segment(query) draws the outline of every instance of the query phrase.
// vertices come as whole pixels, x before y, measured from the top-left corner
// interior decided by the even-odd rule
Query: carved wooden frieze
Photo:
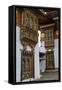
[[[34,60],[33,56],[33,52],[31,52],[23,50],[22,55],[22,65],[23,69],[22,70],[22,80],[30,78],[34,77],[33,76],[33,67],[34,69],[33,64]]]
[[[25,27],[27,26],[23,26],[20,31],[20,38],[23,45],[23,41],[24,42],[28,43],[28,45],[32,44],[35,45],[37,43],[38,39],[38,33],[36,31],[30,30],[32,29]]]
[[[54,25],[50,24],[53,26],[44,27],[42,28],[41,33],[41,40],[44,40],[45,42],[45,47],[47,48],[54,47],[54,29],[55,31]]]
[[[21,26],[20,27],[20,38],[21,42],[23,45],[26,44],[31,46],[31,47],[35,46],[38,41],[38,31],[37,33],[38,29],[38,21],[36,16],[31,12],[30,11],[30,10],[24,8],[23,13],[22,11],[23,15],[22,13],[23,17],[22,15],[23,21],[21,22],[23,22]]]

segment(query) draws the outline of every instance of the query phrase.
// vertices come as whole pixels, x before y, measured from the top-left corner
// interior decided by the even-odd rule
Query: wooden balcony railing
[[[31,42],[30,41],[34,43],[37,43],[38,39],[38,36],[37,31],[35,31],[25,26],[23,26],[22,28],[21,26],[20,34],[20,38],[23,40],[30,40],[27,42]]]
[[[49,40],[47,41],[46,39],[45,43],[45,47],[53,47],[54,45],[54,40]]]

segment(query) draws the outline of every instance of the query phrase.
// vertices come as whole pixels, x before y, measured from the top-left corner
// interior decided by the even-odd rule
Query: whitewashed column
[[[35,45],[34,54],[34,73],[35,79],[41,78],[40,77],[40,70],[39,57],[39,47],[38,42],[36,46]]]
[[[21,78],[21,49],[23,49],[23,46],[21,45],[20,38],[20,27],[18,26],[16,26],[16,82],[20,82]]]
[[[59,66],[59,45],[58,47],[59,43],[59,39],[55,39],[54,42],[54,60],[55,68],[58,68]]]
[[[39,56],[39,36],[38,38],[38,42],[35,47],[34,50],[34,73],[35,79],[39,79],[40,77],[40,69]]]

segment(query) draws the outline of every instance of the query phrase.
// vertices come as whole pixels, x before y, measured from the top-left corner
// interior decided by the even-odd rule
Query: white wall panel
[[[20,82],[21,78],[21,49],[23,49],[23,47],[20,41],[20,29],[17,25],[16,28],[16,81],[19,82]]]
[[[58,68],[59,66],[59,62],[58,64],[59,60],[59,50],[58,43],[59,45],[58,39],[55,39],[54,42],[54,48],[55,46],[54,51],[54,58],[55,68]]]

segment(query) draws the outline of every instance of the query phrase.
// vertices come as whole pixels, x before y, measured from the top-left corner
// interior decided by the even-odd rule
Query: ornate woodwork
[[[45,45],[46,49],[48,47],[54,47],[54,38],[53,31],[54,33],[53,29],[49,29],[51,30],[46,30],[45,33]]]
[[[47,51],[46,54],[46,69],[54,69],[54,52],[52,51]]]
[[[47,51],[46,54],[46,65],[47,67],[45,68],[49,69],[53,69],[54,67],[54,53],[53,55],[54,51],[53,53],[54,44],[54,40],[56,37],[57,35],[58,37],[58,32],[59,28],[58,30],[59,25],[58,24],[58,20],[55,20],[58,18],[52,18],[58,16],[58,11],[54,10],[51,11],[51,8],[49,11],[47,8],[47,15],[42,15],[42,11],[41,13],[39,9],[35,9],[40,13],[37,13],[37,16],[36,15],[34,11],[33,13],[33,9],[24,8],[20,9],[22,8],[18,9],[17,7],[16,14],[16,25],[19,25],[20,29],[20,39],[22,46],[23,44],[22,57],[22,65],[21,63],[22,67],[22,80],[30,78],[34,77],[33,76],[33,63],[34,59],[33,58],[34,52],[33,52],[35,46],[38,41],[38,30],[40,26],[41,36],[41,41],[45,41],[45,47]],[[26,46],[30,46],[32,50],[32,51],[28,51],[26,50]],[[42,52],[40,56],[43,60],[44,57],[42,56],[45,56]],[[39,16],[39,18],[37,17],[38,16]],[[49,51],[50,50],[52,51]]]
[[[59,39],[59,28],[60,30],[59,26],[60,28],[59,22],[59,18],[58,16],[55,20],[54,18],[55,24],[55,36],[54,34],[55,38],[54,36],[55,39]]]
[[[33,71],[34,69],[33,65],[34,61],[33,56],[33,52],[23,51],[22,52],[22,80],[32,78],[34,77],[33,73],[34,75]]]
[[[17,20],[16,18],[16,24],[19,25],[20,29],[20,39],[22,46],[23,44],[22,56],[21,61],[22,59],[21,64],[22,68],[21,69],[22,73],[21,71],[22,79],[22,80],[29,79],[29,78],[33,78],[34,77],[33,74],[34,67],[32,66],[34,66],[33,61],[34,63],[33,54],[34,56],[34,51],[33,51],[35,46],[38,41],[38,32],[37,34],[38,28],[38,20],[36,16],[36,15],[33,14],[32,10],[25,8],[24,7],[22,13],[20,8],[20,11],[18,8],[16,11],[16,16]],[[29,46],[31,47],[31,51],[27,51],[26,47]]]
[[[41,41],[45,41],[45,47],[48,48],[54,47],[54,27],[51,26],[51,27],[41,29]]]
[[[38,29],[38,19],[36,15],[34,14],[33,14],[32,10],[25,8],[23,12],[23,25],[30,28],[31,29],[37,31]]]
[[[38,20],[37,16],[33,13],[31,9],[24,8],[22,9],[18,9],[17,7],[16,12],[16,26],[17,24],[20,28],[20,39],[22,44],[25,45],[31,45],[29,46],[34,47],[36,44],[38,40],[38,32],[37,34],[38,28]]]
[[[22,24],[22,10],[18,8],[16,10],[16,25],[19,26]]]
[[[23,45],[26,43],[27,44],[31,46],[34,45],[35,46],[38,40],[38,35],[36,31],[32,30],[29,28],[25,26],[22,26],[20,32],[20,38]]]
[[[49,25],[42,26],[41,33],[41,35],[43,34],[43,36],[41,36],[41,41],[42,40],[45,41],[46,55],[46,69],[54,69],[54,50],[53,52],[54,44],[54,35],[55,29],[55,25],[51,24]]]

